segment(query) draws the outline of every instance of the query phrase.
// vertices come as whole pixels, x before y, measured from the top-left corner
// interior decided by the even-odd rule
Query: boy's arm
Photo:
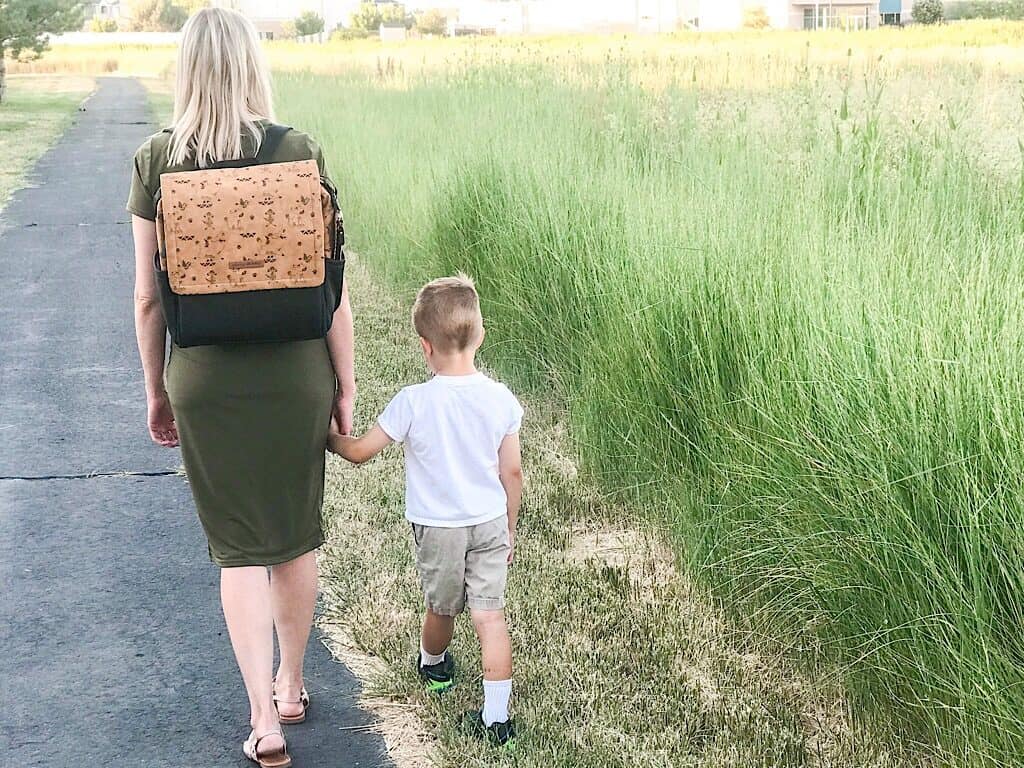
[[[376,424],[367,432],[358,438],[348,435],[341,434],[336,421],[332,419],[330,431],[328,437],[328,446],[330,450],[355,464],[364,463],[378,454],[394,441]]]
[[[521,450],[519,432],[507,436],[503,439],[498,452],[499,463],[498,467],[499,477],[507,497],[507,509],[510,538],[510,550],[508,560],[510,564],[513,560],[514,552],[515,537],[522,495],[523,479],[521,460]]]

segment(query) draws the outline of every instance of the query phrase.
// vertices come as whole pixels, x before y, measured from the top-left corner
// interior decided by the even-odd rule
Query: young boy
[[[417,668],[429,691],[442,692],[454,685],[455,662],[448,647],[453,636],[455,618],[468,605],[482,649],[484,702],[481,711],[467,713],[465,722],[496,745],[506,746],[515,736],[508,709],[512,669],[511,644],[503,610],[508,567],[512,560],[522,487],[519,431],[523,410],[511,391],[476,370],[474,359],[484,335],[478,296],[471,278],[461,275],[434,280],[419,290],[413,310],[413,321],[428,365],[435,375],[430,381],[404,388],[387,406],[372,429],[359,438],[339,434],[332,426],[328,447],[352,463],[364,463],[394,441],[404,444],[406,471],[406,518],[412,523],[418,567],[426,605]]]

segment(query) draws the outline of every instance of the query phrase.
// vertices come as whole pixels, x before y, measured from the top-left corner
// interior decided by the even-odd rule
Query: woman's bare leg
[[[276,677],[277,695],[284,700],[297,701],[303,684],[303,661],[312,623],[317,595],[318,577],[315,550],[305,554],[291,561],[272,567],[270,580],[274,620],[280,652],[280,663]],[[278,706],[282,715],[293,716],[302,714],[302,704],[279,701]]]
[[[221,596],[224,614],[235,655],[246,687],[251,709],[251,725],[258,735],[278,729],[279,721],[272,699],[273,633],[273,620],[270,585],[266,569],[262,566],[221,568]],[[280,747],[280,737],[272,736],[260,743],[260,753]]]

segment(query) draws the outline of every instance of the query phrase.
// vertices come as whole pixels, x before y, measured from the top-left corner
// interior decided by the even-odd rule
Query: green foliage
[[[400,3],[388,3],[380,6],[381,16],[381,22],[385,24],[404,25],[407,29],[411,29],[415,24],[415,19],[413,15],[407,12],[405,6]]]
[[[376,32],[380,26],[382,21],[380,6],[373,2],[364,2],[359,7],[350,17],[350,27],[354,29],[361,30],[368,32]]]
[[[400,3],[391,3],[379,4],[365,1],[350,18],[350,24],[351,28],[372,32],[377,32],[382,23],[394,24],[398,22],[411,29],[415,22],[414,17],[406,11],[405,6]]]
[[[1,0],[0,5],[0,58],[9,55],[16,58],[24,54],[39,55],[46,49],[46,34],[58,34],[79,28],[83,21],[82,3],[72,0]]]
[[[76,0],[0,0],[0,103],[4,102],[6,87],[6,56],[17,58],[24,56],[37,57],[47,48],[47,34],[57,34],[79,28],[83,20],[82,4]]]
[[[1024,0],[962,0],[955,2],[947,2],[945,6],[945,18],[951,20],[986,19],[1024,20]]]
[[[343,41],[363,40],[372,37],[374,33],[366,29],[355,27],[346,27],[338,26],[331,34],[330,41]]]
[[[135,0],[130,9],[129,30],[135,31],[174,32],[179,31],[187,20],[189,15],[188,11],[184,6],[176,4],[174,0]]]
[[[415,27],[422,35],[436,35],[438,36],[446,34],[448,21],[444,13],[436,9],[432,9],[421,13],[415,18]]]
[[[324,20],[320,15],[313,11],[305,11],[294,20],[294,24],[296,35],[303,36],[317,34],[323,31],[325,26]]]
[[[912,7],[912,17],[915,22],[923,24],[935,24],[944,21],[944,6],[942,0],[915,0]]]
[[[116,19],[111,18],[93,17],[89,22],[89,31],[99,33],[110,33],[118,31],[118,23]]]
[[[808,64],[802,53],[767,52],[764,36],[676,50],[675,61],[554,59],[541,47],[521,59],[463,55],[456,71],[407,72],[401,89],[383,88],[374,74],[289,75],[279,90],[283,115],[317,135],[345,189],[352,245],[380,272],[410,290],[424,279],[463,269],[478,278],[488,330],[486,359],[514,378],[566,402],[583,471],[608,493],[645,503],[680,537],[679,554],[755,632],[839,663],[858,716],[874,714],[916,740],[946,744],[962,766],[1024,765],[1024,687],[1019,686],[1024,616],[1024,413],[1021,407],[1024,206],[1016,162],[993,168],[1015,152],[1021,94],[1015,79],[981,76],[954,36],[977,34],[973,24],[876,35],[902,45],[941,41],[925,67],[846,66],[849,35],[823,36],[840,48]],[[817,765],[817,758],[772,756],[757,765]],[[780,35],[780,45],[806,46],[803,37]],[[836,118],[846,93],[846,121]]]
[[[749,29],[767,29],[770,25],[770,20],[764,6],[762,5],[746,6],[743,11],[743,27]]]

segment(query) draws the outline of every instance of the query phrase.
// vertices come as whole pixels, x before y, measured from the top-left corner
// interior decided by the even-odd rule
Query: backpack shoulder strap
[[[257,163],[266,163],[270,161],[280,144],[286,134],[292,130],[290,126],[271,124],[265,129],[263,139],[255,159]]]
[[[275,153],[285,135],[292,130],[290,126],[271,124],[264,129],[264,135],[258,151],[254,157],[220,161],[207,166],[204,170],[228,168],[239,168],[268,163]]]

